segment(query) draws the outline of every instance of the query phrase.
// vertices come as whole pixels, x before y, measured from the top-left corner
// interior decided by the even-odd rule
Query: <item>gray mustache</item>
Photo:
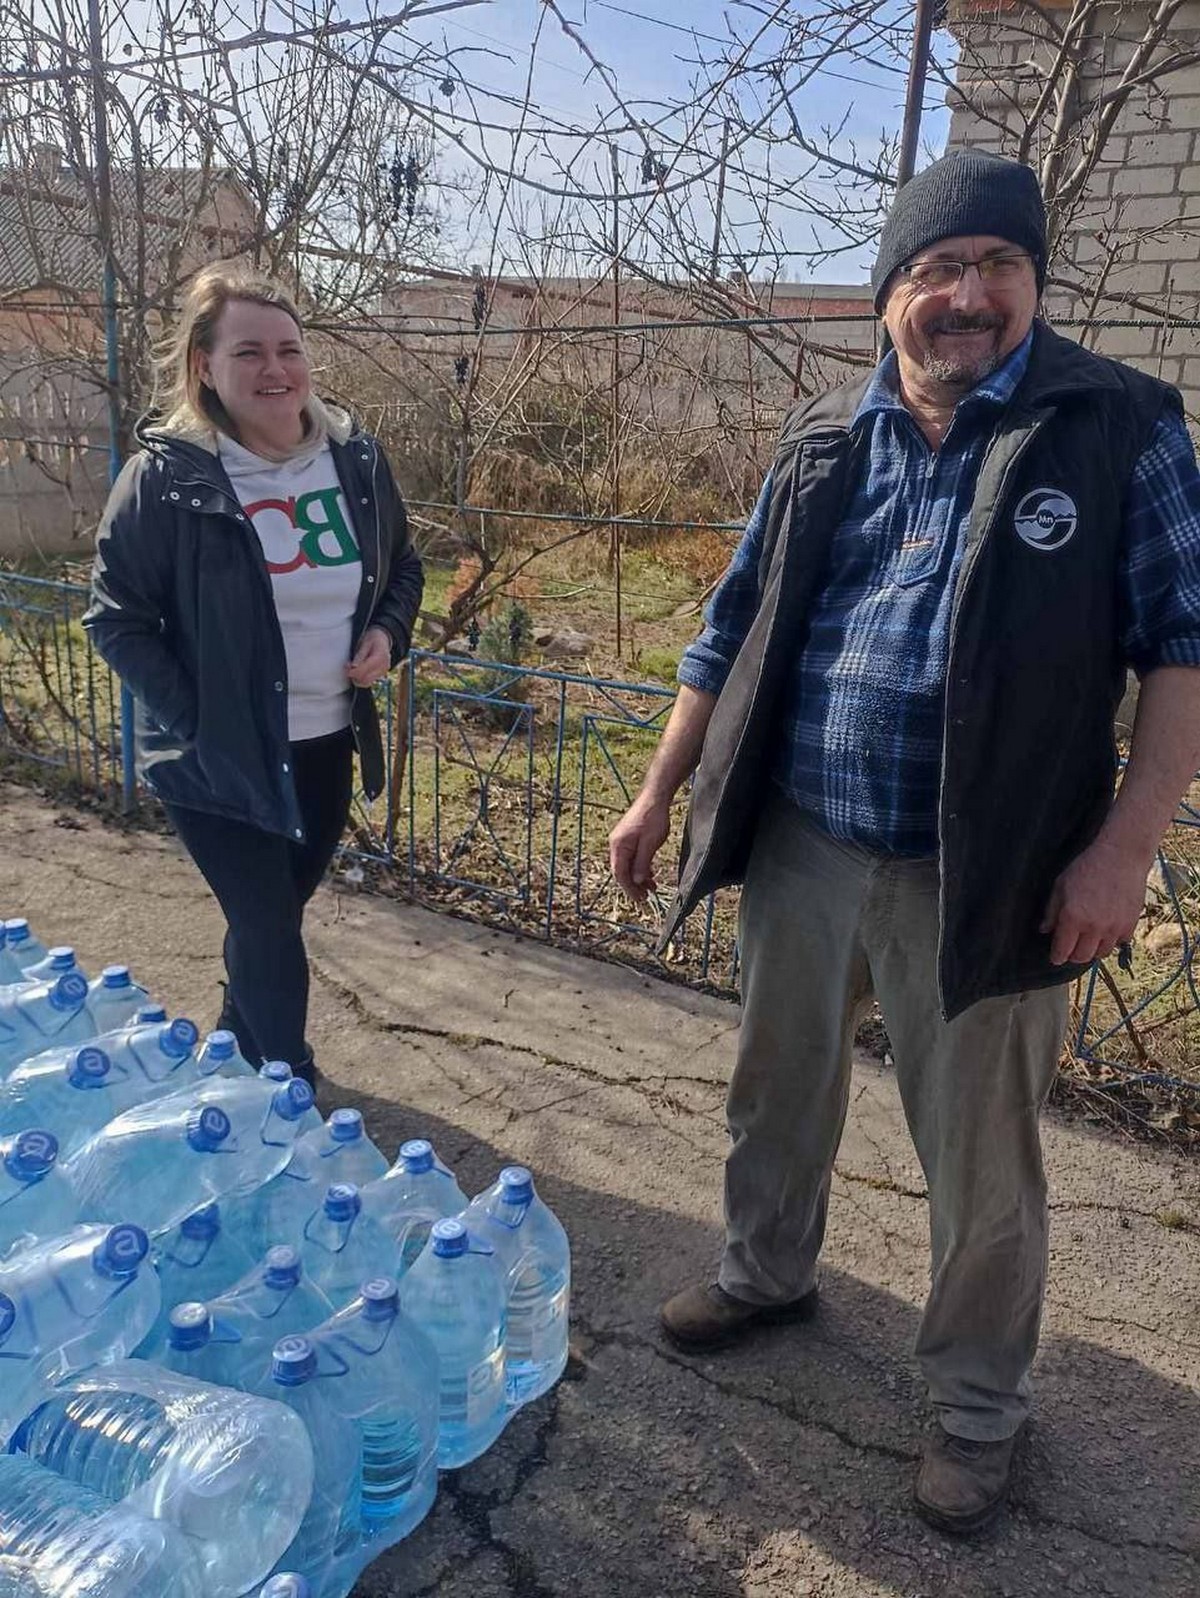
[[[964,333],[994,331],[1003,325],[1001,319],[987,316],[969,316],[961,315],[941,317],[930,323],[927,330],[931,333]]]

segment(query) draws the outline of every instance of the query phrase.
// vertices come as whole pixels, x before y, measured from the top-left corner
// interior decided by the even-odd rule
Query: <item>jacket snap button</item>
[[[275,691],[282,692],[284,688],[284,685],[282,681],[276,681],[274,684]]]
[[[180,497],[178,491],[172,491],[169,497],[173,500],[178,501]]]
[[[373,575],[368,575],[367,580],[368,584],[373,584],[375,579]]]
[[[303,832],[301,828],[297,828],[295,831],[295,835],[298,839],[303,837]]]
[[[285,761],[282,764],[282,769],[285,774],[289,772],[290,768],[289,763]]]
[[[199,508],[201,504],[201,500],[197,498],[192,498],[191,504],[193,508]]]
[[[363,505],[367,505],[369,502],[368,496],[363,496],[360,501]]]

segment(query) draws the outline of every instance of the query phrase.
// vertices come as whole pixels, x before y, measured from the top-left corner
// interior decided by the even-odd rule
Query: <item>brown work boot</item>
[[[674,1296],[663,1305],[660,1315],[661,1328],[672,1343],[688,1352],[710,1351],[729,1346],[753,1329],[768,1325],[807,1321],[816,1313],[819,1295],[816,1286],[799,1299],[776,1304],[756,1305],[732,1296],[716,1283],[690,1287]]]
[[[1016,1436],[996,1441],[979,1441],[955,1436],[940,1429],[926,1446],[914,1487],[914,1501],[918,1514],[935,1528],[953,1535],[967,1535],[984,1527],[1001,1511],[1007,1497]]]

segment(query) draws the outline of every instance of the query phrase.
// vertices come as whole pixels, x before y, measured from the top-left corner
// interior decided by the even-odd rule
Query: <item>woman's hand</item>
[[[365,688],[372,686],[386,675],[391,666],[392,640],[387,631],[379,626],[370,626],[365,630],[353,657],[346,669],[350,681],[357,686]]]

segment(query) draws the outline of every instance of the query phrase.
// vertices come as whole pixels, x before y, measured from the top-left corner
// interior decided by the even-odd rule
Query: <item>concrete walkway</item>
[[[909,1354],[928,1273],[924,1188],[888,1070],[860,1061],[834,1189],[821,1314],[814,1326],[780,1330],[722,1358],[688,1359],[666,1349],[655,1332],[655,1307],[667,1292],[712,1270],[719,1248],[723,1094],[738,1017],[733,1006],[621,970],[385,900],[323,889],[311,912],[312,1036],[332,1088],[323,1107],[357,1103],[389,1158],[402,1138],[427,1134],[471,1193],[511,1159],[528,1163],[573,1240],[575,1357],[558,1392],[520,1414],[488,1456],[444,1482],[435,1512],[406,1545],[371,1568],[356,1591],[360,1597],[515,1598],[801,1598],[1001,1598],[1043,1593],[1197,1598],[1200,1576],[1200,1164],[1051,1118],[1045,1130],[1054,1209],[1052,1275],[1036,1402],[1012,1514],[981,1542],[962,1548],[921,1527],[906,1502],[926,1410]],[[120,957],[174,1011],[211,1025],[218,1003],[220,918],[171,838],[115,830],[99,820],[0,786],[0,907],[56,939],[71,939],[89,969]]]

